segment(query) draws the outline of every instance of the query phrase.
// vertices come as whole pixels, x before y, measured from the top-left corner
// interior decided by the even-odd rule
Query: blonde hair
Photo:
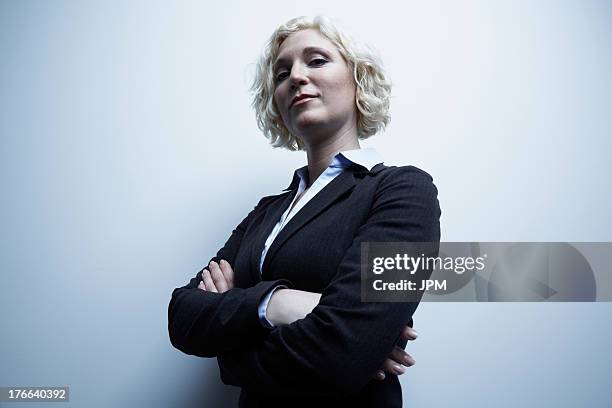
[[[303,17],[294,18],[279,26],[270,37],[256,66],[254,79],[250,90],[253,96],[252,106],[255,110],[258,126],[274,147],[283,147],[293,151],[304,150],[305,146],[301,140],[289,132],[282,119],[274,101],[275,82],[272,66],[278,55],[280,47],[284,40],[297,31],[314,28],[335,45],[352,70],[356,85],[357,128],[359,139],[366,139],[385,128],[390,121],[389,106],[391,83],[385,72],[382,62],[377,52],[372,48],[356,41],[343,32],[326,16],[317,16],[313,18]]]

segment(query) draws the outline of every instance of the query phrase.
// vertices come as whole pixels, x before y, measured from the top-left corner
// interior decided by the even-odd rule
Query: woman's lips
[[[292,106],[293,107],[303,104],[311,100],[317,98],[315,97],[307,97],[302,99],[301,99],[295,102]]]

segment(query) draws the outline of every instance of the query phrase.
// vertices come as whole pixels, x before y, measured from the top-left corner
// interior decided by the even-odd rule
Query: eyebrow
[[[327,55],[331,54],[330,53],[327,49],[319,47],[313,46],[308,46],[310,47],[305,47],[302,52],[303,56],[310,53],[317,52]],[[274,72],[281,65],[287,62],[289,60],[286,58],[279,58],[274,62],[273,67],[272,67]]]

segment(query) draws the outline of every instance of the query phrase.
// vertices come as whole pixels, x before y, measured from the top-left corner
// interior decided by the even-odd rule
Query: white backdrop
[[[292,17],[322,13],[338,19],[357,37],[378,47],[393,81],[392,121],[387,131],[361,145],[378,149],[389,165],[413,164],[431,173],[440,192],[443,241],[612,241],[611,197],[612,106],[612,4],[604,1],[502,1],[394,2],[318,1],[200,2],[0,1],[0,179],[1,187],[0,386],[69,385],[72,406],[236,407],[238,389],[221,384],[215,361],[186,356],[170,346],[165,313],[172,289],[187,282],[220,247],[261,196],[277,193],[289,184],[294,169],[305,164],[305,154],[272,149],[257,129],[248,92],[254,61],[276,25]],[[612,355],[609,351],[611,303],[422,304],[413,319],[421,337],[407,348],[418,362],[401,377],[406,407],[540,407],[611,407]]]

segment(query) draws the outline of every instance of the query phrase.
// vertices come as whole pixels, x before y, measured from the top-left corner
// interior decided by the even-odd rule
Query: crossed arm
[[[281,288],[275,291],[271,298],[266,311],[266,317],[274,326],[287,325],[305,317],[317,306],[321,297],[320,293]],[[206,269],[201,273],[202,279],[198,285],[198,289],[215,293],[223,293],[233,288],[233,279],[234,273],[230,263],[223,259],[219,263],[211,261]],[[386,374],[400,375],[405,372],[404,366],[409,367],[415,364],[414,358],[401,348],[396,345],[386,358],[381,367],[375,374],[373,378],[379,380],[385,380]],[[417,332],[407,325],[402,332],[402,339],[408,341],[417,339]]]
[[[275,292],[269,305],[268,318],[279,324],[271,330],[261,324],[257,311],[259,303],[271,289],[279,285],[294,286],[287,278],[260,282],[249,288],[229,287],[226,282],[225,292],[207,291],[200,272],[185,287],[174,289],[168,310],[170,340],[175,347],[188,354],[206,357],[217,357],[223,382],[264,393],[299,395],[341,396],[357,392],[383,367],[397,344],[405,344],[404,331],[419,303],[413,302],[402,303],[360,302],[360,259],[362,242],[440,242],[439,222],[440,212],[437,200],[437,191],[429,175],[414,168],[399,168],[381,180],[368,217],[358,230],[338,267],[336,274],[320,296],[291,318],[282,315],[292,308],[284,306],[297,304],[294,298],[296,292],[280,289]],[[244,233],[257,210],[265,211],[264,198],[233,232],[229,240],[211,261],[219,262],[223,259],[234,261]],[[197,289],[201,281],[205,290]]]

